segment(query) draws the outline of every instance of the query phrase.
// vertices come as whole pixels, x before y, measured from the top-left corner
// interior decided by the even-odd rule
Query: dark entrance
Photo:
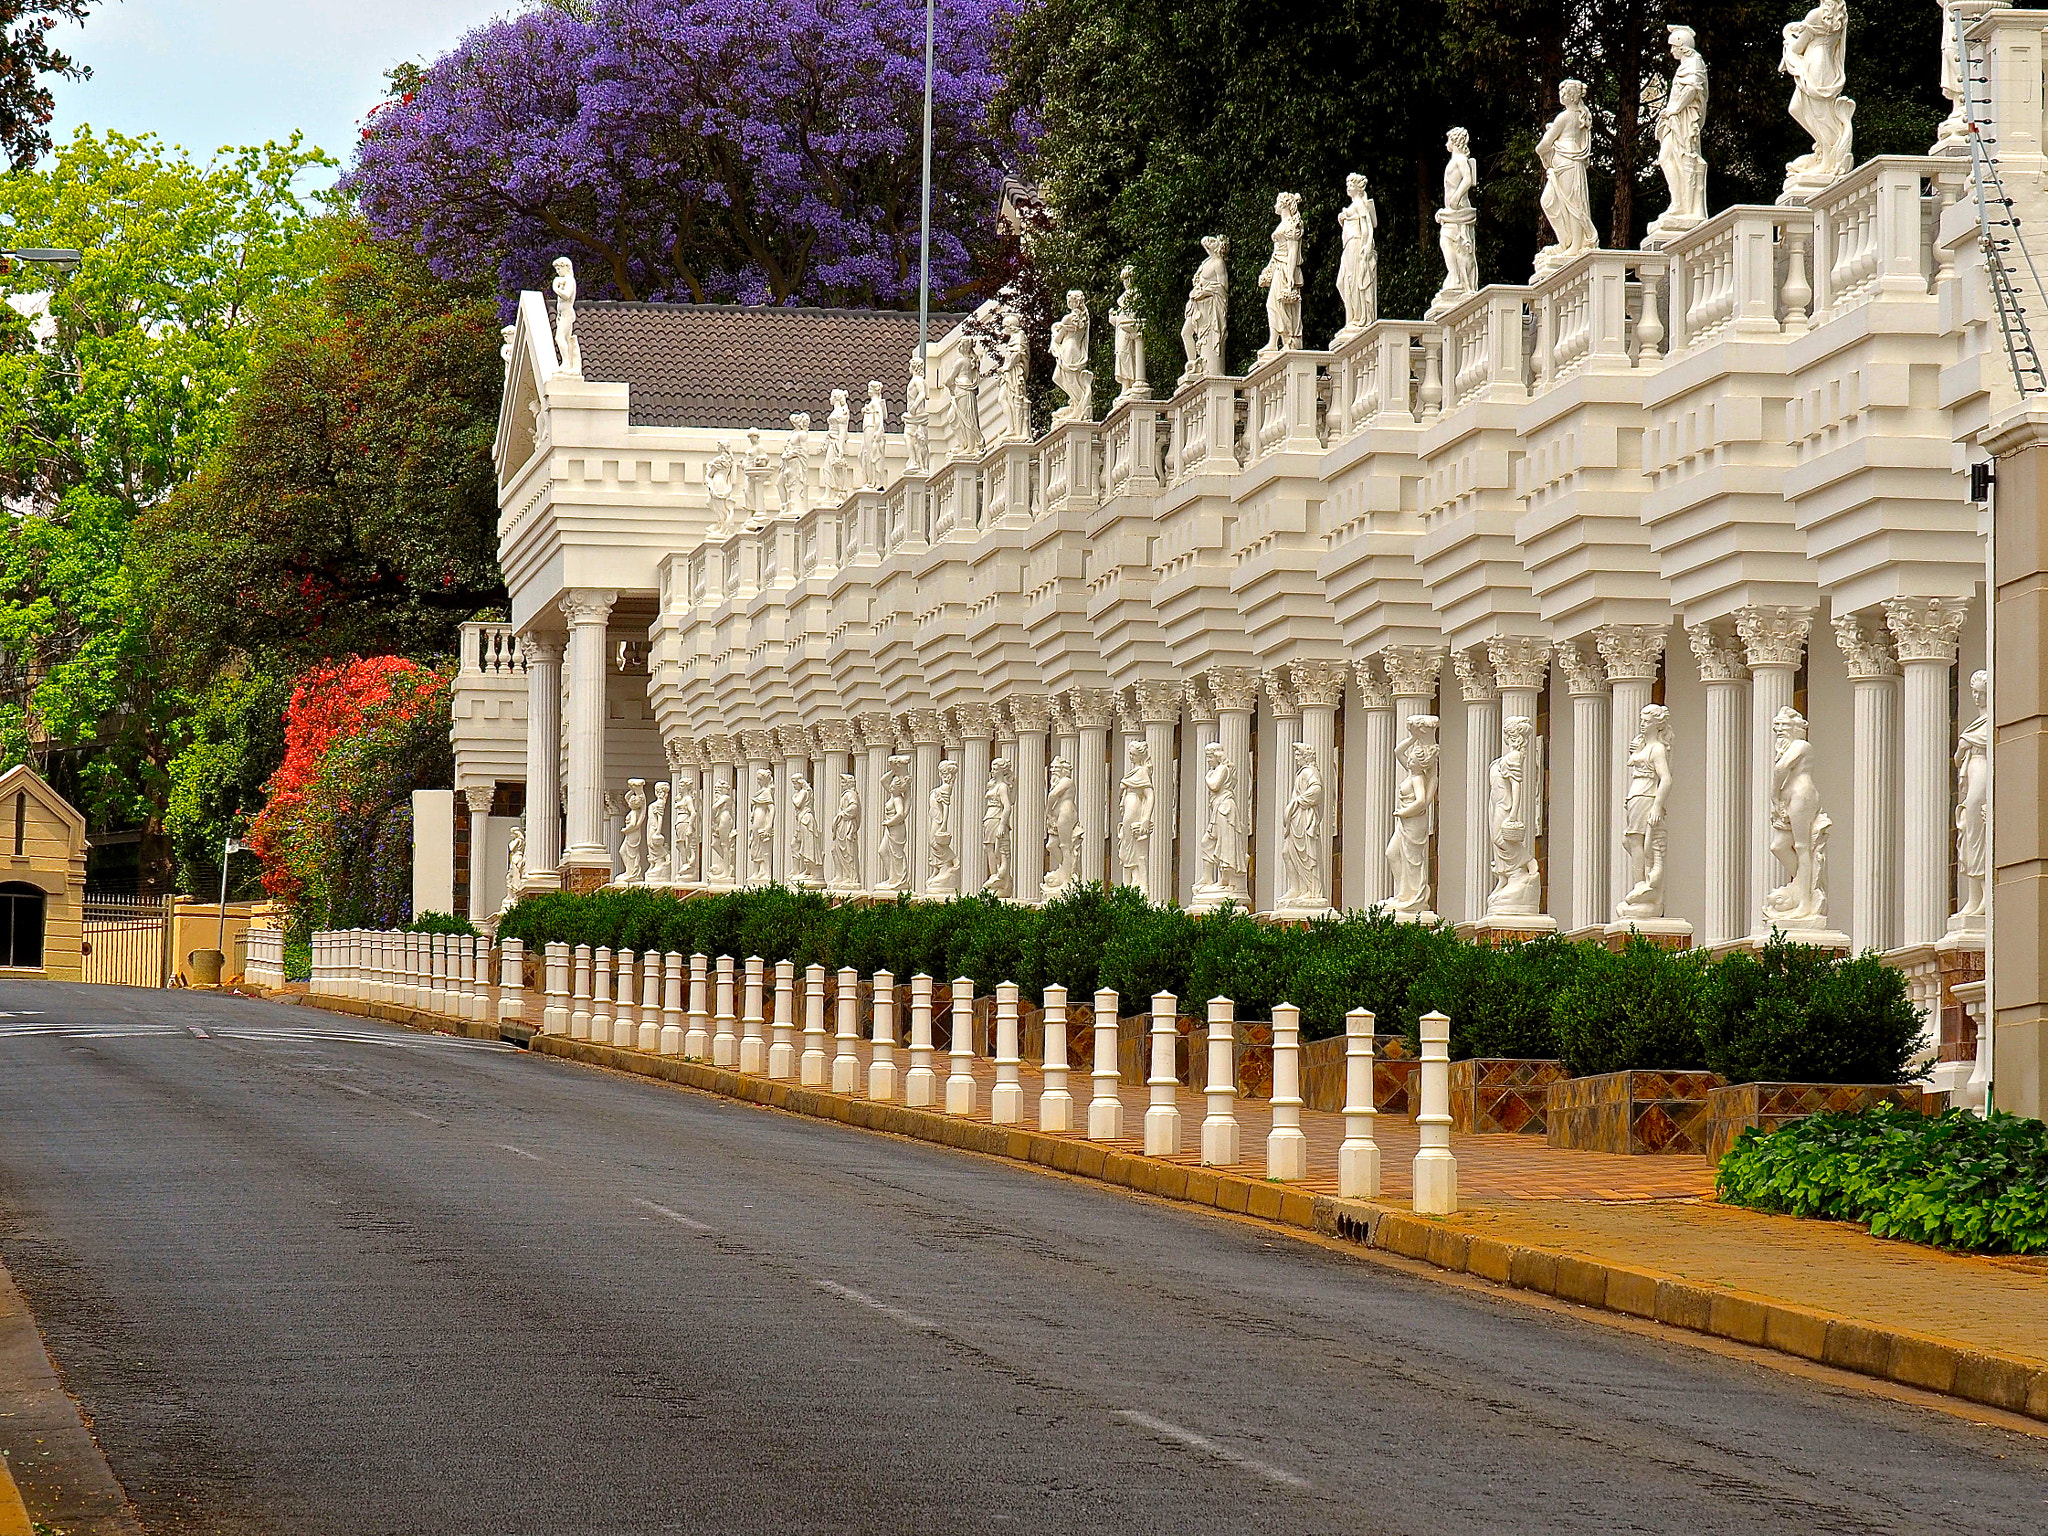
[[[46,897],[39,888],[20,882],[0,882],[0,967],[39,969],[43,963]]]

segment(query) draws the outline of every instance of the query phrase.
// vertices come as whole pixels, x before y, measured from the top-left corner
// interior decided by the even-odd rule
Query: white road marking
[[[526,1150],[510,1144],[496,1144],[500,1150],[504,1150],[536,1162],[544,1162],[542,1158]]]
[[[328,1085],[357,1096],[367,1098],[372,1096],[370,1091],[362,1088],[330,1079],[320,1079],[328,1084]]]
[[[435,1125],[442,1125],[447,1123],[415,1108],[408,1108],[406,1113]]]
[[[905,1326],[921,1331],[936,1331],[941,1327],[938,1323],[828,1279],[816,1278],[812,1283],[826,1292],[869,1308]]]
[[[707,1232],[714,1230],[711,1226],[656,1202],[635,1196],[633,1203],[657,1213],[680,1225],[696,1231]]]
[[[1288,1470],[1243,1454],[1194,1431],[1138,1410],[1118,1410],[1113,1415],[1163,1438],[1201,1452],[1225,1463],[1251,1472],[1291,1488],[1306,1489],[1310,1486],[1306,1479]]]
[[[188,1033],[194,1038],[202,1040],[210,1038],[209,1033],[198,1025],[187,1026]]]

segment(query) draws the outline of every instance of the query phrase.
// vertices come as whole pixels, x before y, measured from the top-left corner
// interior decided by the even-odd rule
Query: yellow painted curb
[[[0,1459],[0,1536],[34,1536],[34,1530],[25,1505],[4,1461]]]
[[[1425,1217],[1379,1203],[1317,1195],[1213,1168],[1192,1169],[1068,1137],[965,1121],[938,1112],[803,1089],[699,1062],[535,1033],[530,1048],[547,1055],[672,1082],[703,1091],[1073,1174],[1169,1199],[1309,1230],[1506,1286],[1756,1347],[2048,1421],[2048,1366],[1734,1291],[1705,1288],[1671,1276],[1491,1239],[1465,1231],[1446,1218]],[[302,1004],[387,1020],[411,1028],[496,1038],[496,1024],[468,1023],[354,1000],[301,998]],[[13,1535],[0,1502],[0,1536]]]

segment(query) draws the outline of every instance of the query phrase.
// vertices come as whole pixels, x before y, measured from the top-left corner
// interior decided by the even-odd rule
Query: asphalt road
[[[288,1006],[167,993],[0,983],[0,1249],[149,1531],[193,1536],[571,1533],[1218,1533],[2013,1532],[2048,1530],[2048,1442],[1454,1288],[1232,1223],[945,1151],[850,1131],[491,1046],[416,1035]]]

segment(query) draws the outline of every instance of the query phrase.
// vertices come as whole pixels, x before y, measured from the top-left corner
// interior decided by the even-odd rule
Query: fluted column
[[[911,827],[909,885],[914,893],[925,893],[929,879],[931,846],[930,795],[937,784],[945,737],[942,717],[937,710],[917,709],[909,712],[909,729],[914,751],[914,780],[910,792],[910,823]]]
[[[1216,667],[1207,672],[1206,685],[1218,716],[1218,738],[1225,760],[1232,766],[1247,840],[1250,872],[1255,874],[1263,861],[1270,859],[1268,850],[1254,832],[1262,812],[1254,784],[1252,749],[1253,715],[1257,701],[1260,674],[1247,667]],[[1252,906],[1249,879],[1242,904]]]
[[[813,819],[819,818],[822,800],[813,764],[813,740],[809,729],[801,727],[782,727],[776,731],[778,750],[778,878],[790,886],[798,885],[801,860],[800,834],[792,807],[794,786],[799,776],[810,786]]]
[[[1489,662],[1479,650],[1456,651],[1452,658],[1466,712],[1466,746],[1464,779],[1461,788],[1465,827],[1463,909],[1467,921],[1484,919],[1490,887],[1490,769],[1499,751],[1500,704]],[[1442,893],[1438,893],[1438,911],[1444,908]]]
[[[1810,608],[1783,606],[1738,609],[1735,623],[1752,676],[1749,785],[1750,825],[1746,924],[1750,932],[1768,931],[1762,914],[1763,898],[1778,885],[1770,843],[1769,799],[1774,757],[1773,721],[1779,709],[1792,706],[1795,680],[1813,615]]]
[[[1899,598],[1887,603],[1887,620],[1904,673],[1900,880],[1903,900],[1900,944],[1931,943],[1945,935],[1951,903],[1950,836],[1954,811],[1951,766],[1953,727],[1951,719],[1949,673],[1957,659],[1957,641],[1968,612],[1967,600],[1938,598]]]
[[[1333,836],[1340,811],[1339,789],[1341,770],[1337,752],[1337,711],[1342,701],[1348,667],[1343,662],[1318,660],[1292,663],[1288,669],[1291,689],[1302,715],[1302,739],[1312,750],[1322,779],[1324,796],[1317,853],[1320,887],[1326,907],[1336,905],[1338,893],[1335,877]],[[1293,768],[1291,761],[1282,764],[1291,791]]]
[[[738,734],[743,766],[739,772],[737,790],[736,883],[742,886],[765,884],[775,877],[774,850],[786,817],[783,813],[785,801],[778,797],[774,803],[774,814],[768,835],[768,866],[765,874],[757,876],[754,861],[754,840],[751,828],[753,801],[762,772],[768,772],[772,782],[775,748],[773,733],[765,730],[748,730]]]
[[[1294,747],[1301,741],[1301,709],[1282,671],[1275,668],[1261,673],[1261,688],[1274,725],[1272,760],[1261,764],[1256,825],[1260,856],[1253,891],[1259,910],[1271,911],[1278,905],[1285,881],[1282,824],[1291,786]]]
[[[1388,646],[1379,655],[1393,703],[1390,742],[1383,761],[1376,756],[1377,772],[1384,775],[1388,786],[1386,815],[1371,828],[1373,861],[1382,868],[1385,893],[1392,895],[1392,879],[1385,854],[1394,834],[1393,797],[1400,771],[1392,756],[1406,738],[1407,723],[1413,716],[1433,714],[1441,671],[1447,652],[1439,646]],[[1430,887],[1440,901],[1440,870],[1431,868]]]
[[[1191,902],[1193,889],[1202,881],[1200,842],[1210,817],[1207,784],[1208,749],[1218,742],[1218,720],[1215,706],[1200,677],[1184,684],[1182,694],[1186,715],[1181,760],[1176,766],[1176,785],[1185,783],[1188,790],[1178,815],[1178,899],[1183,889]],[[1186,769],[1192,769],[1192,778],[1186,777]]]
[[[1606,675],[1593,645],[1581,640],[1564,642],[1557,649],[1558,662],[1565,675],[1573,712],[1572,772],[1573,806],[1571,926],[1576,930],[1606,924],[1612,916],[1609,879],[1611,829],[1609,736],[1610,702]]]
[[[827,888],[846,889],[844,881],[835,881],[834,834],[844,777],[854,777],[858,793],[858,775],[853,764],[857,730],[851,720],[821,722],[813,731],[821,762],[821,781],[816,787],[824,861],[823,878]],[[855,885],[864,888],[862,842],[873,820],[864,797],[856,827],[853,872]]]
[[[561,599],[560,605],[569,626],[568,651],[569,686],[568,753],[568,844],[562,862],[572,878],[600,885],[609,880],[613,862],[604,836],[603,777],[605,754],[607,621],[617,595],[611,590],[575,589]]]
[[[896,739],[894,723],[886,710],[861,713],[857,721],[865,763],[861,785],[863,812],[863,888],[871,893],[881,893],[880,832],[887,762],[894,749]]]
[[[1102,882],[1110,879],[1107,856],[1110,817],[1108,789],[1108,737],[1114,718],[1114,696],[1108,689],[1073,689],[1068,695],[1068,708],[1075,722],[1077,807],[1081,828],[1080,876],[1084,882]]]
[[[1033,905],[1041,901],[1045,867],[1046,812],[1048,789],[1047,733],[1051,714],[1048,700],[1042,696],[1023,696],[1008,700],[1007,711],[1017,737],[1017,800],[1015,817],[1014,888],[1016,899]]]
[[[700,886],[704,879],[703,851],[704,847],[706,794],[703,782],[705,757],[701,744],[693,741],[674,741],[668,747],[674,790],[671,801],[671,867],[673,883],[679,886]],[[680,837],[676,807],[686,790],[696,800],[695,830],[686,840]]]
[[[525,827],[527,842],[527,885],[538,889],[558,884],[561,855],[561,685],[562,641],[554,635],[529,632],[521,634],[521,650],[527,665],[528,705],[526,763]]]
[[[738,793],[738,745],[731,735],[712,735],[703,742],[707,763],[703,813],[705,824],[704,855],[704,883],[716,889],[730,889],[744,882],[744,809]],[[729,848],[720,850],[724,868],[714,876],[713,849],[721,800],[730,807],[735,831]]]
[[[491,806],[495,791],[495,785],[469,786],[463,791],[469,824],[467,909],[462,915],[474,918],[486,915],[490,908],[483,892],[483,877],[490,860],[488,835]]]
[[[1347,719],[1342,764],[1346,838],[1337,906],[1365,909],[1385,901],[1392,891],[1384,851],[1392,818],[1393,793],[1394,699],[1379,658],[1367,657],[1355,663],[1353,673],[1359,705],[1356,719]]]
[[[1139,717],[1152,766],[1155,790],[1153,830],[1148,850],[1146,893],[1152,903],[1165,905],[1176,897],[1176,831],[1178,823],[1179,764],[1176,743],[1181,701],[1178,682],[1140,682],[1136,688]]]
[[[1749,931],[1746,885],[1745,832],[1747,804],[1745,754],[1749,677],[1739,646],[1707,625],[1688,628],[1687,636],[1705,692],[1704,942],[1711,945],[1742,936]]]
[[[1605,626],[1595,636],[1611,687],[1611,723],[1609,739],[1608,797],[1610,868],[1607,913],[1611,918],[1614,906],[1626,898],[1629,884],[1629,860],[1619,831],[1626,826],[1627,760],[1632,740],[1640,730],[1642,710],[1653,702],[1666,640],[1666,630],[1660,626]]]
[[[1833,618],[1833,628],[1853,687],[1852,872],[1850,935],[1855,949],[1895,947],[1897,844],[1899,666],[1891,653],[1888,637],[1881,626],[1844,613]]]
[[[957,705],[953,712],[963,746],[962,766],[955,813],[956,841],[961,863],[961,894],[979,894],[988,877],[986,850],[981,838],[981,821],[987,789],[996,719],[994,707],[986,702]]]

